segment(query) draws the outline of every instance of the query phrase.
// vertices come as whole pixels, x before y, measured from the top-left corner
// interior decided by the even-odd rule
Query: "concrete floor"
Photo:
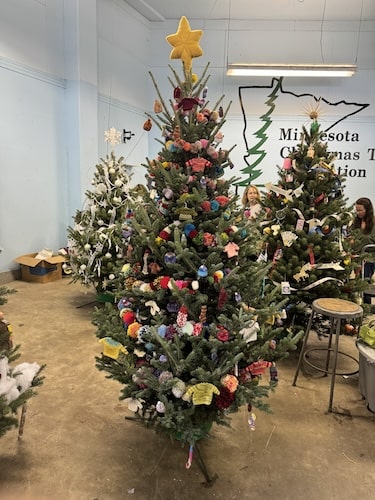
[[[279,383],[276,391],[268,398],[274,412],[270,415],[256,410],[256,431],[249,430],[246,409],[233,416],[232,429],[214,427],[211,439],[200,444],[200,452],[212,480],[208,483],[195,455],[191,469],[184,468],[189,450],[124,418],[128,413],[119,398],[121,386],[96,369],[94,359],[99,350],[94,327],[91,322],[94,294],[78,284],[70,284],[68,277],[52,283],[38,284],[15,281],[7,285],[19,291],[1,308],[13,326],[15,343],[21,345],[22,361],[46,363],[44,384],[28,406],[23,440],[18,441],[16,428],[0,439],[0,500],[117,500],[131,498],[142,500],[190,500],[194,499],[241,500],[284,500],[367,499],[374,498],[375,472],[375,415],[369,412],[358,390],[358,375],[347,378],[337,377],[333,408],[345,414],[327,413],[330,377],[301,373],[295,387],[291,386],[298,356],[297,351],[278,365]],[[358,356],[353,337],[341,336],[340,349]],[[312,342],[322,345],[314,333]]]

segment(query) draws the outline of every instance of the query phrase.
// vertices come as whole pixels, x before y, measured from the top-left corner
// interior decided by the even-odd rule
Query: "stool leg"
[[[336,325],[334,318],[332,318],[331,321],[330,329],[329,334],[329,338],[327,352],[326,361],[325,372],[324,376],[326,376],[328,375],[329,367],[330,356],[332,345],[332,338],[334,329]]]
[[[341,319],[337,319],[336,326],[336,337],[335,341],[333,364],[331,377],[330,396],[328,410],[328,412],[332,412],[332,406],[334,391],[335,382],[338,352],[339,344],[339,339],[341,327]]]
[[[314,309],[311,313],[310,317],[305,333],[303,343],[301,349],[297,366],[292,385],[295,386],[299,372],[302,362],[303,357],[307,343],[307,342],[312,324],[315,313]]]

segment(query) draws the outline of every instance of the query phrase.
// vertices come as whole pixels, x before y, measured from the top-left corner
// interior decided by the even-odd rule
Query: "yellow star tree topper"
[[[166,36],[166,39],[173,48],[170,55],[170,59],[181,59],[185,70],[188,71],[192,68],[192,58],[201,56],[204,53],[199,45],[199,41],[202,35],[202,30],[191,30],[189,22],[185,16],[182,16],[179,24],[178,31],[174,34]]]

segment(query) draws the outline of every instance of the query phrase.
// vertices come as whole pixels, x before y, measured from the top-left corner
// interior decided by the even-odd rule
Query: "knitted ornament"
[[[170,227],[166,226],[168,227],[166,227],[160,231],[159,236],[162,240],[167,241],[169,240],[171,235],[171,231]]]
[[[135,413],[139,410],[141,410],[143,406],[142,403],[143,399],[142,401],[138,399],[129,397],[124,399],[124,402],[127,406],[129,410]]]
[[[235,398],[235,397],[234,393],[230,392],[226,387],[222,387],[220,390],[220,394],[216,396],[215,397],[215,404],[218,408],[223,410],[230,407],[233,402]]]
[[[216,244],[216,236],[210,233],[206,232],[203,235],[203,244],[208,247],[211,246],[215,246]]]
[[[239,246],[234,242],[229,242],[224,248],[224,250],[227,254],[229,259],[230,258],[231,258],[238,255],[239,251]]]
[[[216,196],[215,200],[219,203],[220,206],[223,206],[229,203],[230,199],[229,197],[222,195],[218,195],[220,196]]]
[[[160,288],[165,289],[167,289],[169,284],[170,278],[169,276],[161,276],[163,277],[159,277],[159,280]]]
[[[167,326],[163,324],[159,326],[157,330],[158,334],[161,338],[165,338],[165,337],[167,330]]]
[[[174,194],[172,189],[170,188],[164,188],[162,192],[163,195],[166,200],[171,200],[173,198],[173,194]]]
[[[214,272],[214,280],[216,283],[220,281],[224,276],[224,275],[223,271],[219,270]]]
[[[211,210],[211,205],[209,201],[207,200],[206,200],[201,203],[201,208],[203,212],[210,212]]]
[[[185,392],[186,391],[186,387],[185,383],[182,380],[178,379],[176,383],[172,388],[172,394],[177,398],[181,398]]]
[[[119,310],[120,311],[125,308],[129,309],[132,305],[132,302],[128,299],[126,297],[122,297],[119,301],[117,305],[117,306]]]
[[[313,146],[311,144],[308,148],[308,150],[306,156],[309,158],[314,158],[315,154],[315,151]]]
[[[191,282],[191,286],[192,290],[196,291],[197,290],[199,289],[199,282],[198,280],[194,280]]]
[[[191,336],[192,334],[193,336],[194,328],[194,324],[190,321],[186,321],[186,322],[181,329],[183,334]]]
[[[278,372],[275,363],[273,362],[269,370],[270,372],[270,380],[273,382],[278,382]]]
[[[146,131],[150,131],[152,127],[152,123],[150,118],[148,119],[147,119],[143,125],[143,129]]]
[[[169,371],[166,370],[161,372],[158,378],[160,383],[162,384],[172,379],[173,378],[173,374]]]
[[[232,393],[234,393],[237,389],[239,383],[237,378],[233,375],[227,374],[220,380],[221,384]]]
[[[120,343],[114,340],[110,337],[104,337],[97,342],[103,346],[103,355],[116,360],[118,359],[121,353],[125,354],[129,354],[126,348]]]
[[[189,237],[190,237],[191,233],[195,230],[196,231],[195,225],[191,223],[186,223],[184,227],[184,234]]]
[[[175,286],[179,289],[181,290],[188,287],[188,282],[184,280],[175,280],[172,278],[171,277],[168,287],[173,290],[173,286]]]
[[[217,339],[223,342],[225,342],[229,340],[229,332],[224,326],[220,325],[217,326],[217,331],[216,335]]]
[[[144,252],[143,259],[143,264],[142,273],[145,275],[149,274],[148,273],[148,259],[150,252],[151,251],[147,250]]]
[[[187,97],[182,99],[181,99],[177,106],[177,109],[181,110],[186,113],[187,112],[191,111],[194,107],[199,105],[201,101],[197,98],[191,97]]]
[[[161,401],[159,401],[157,402],[155,407],[157,412],[160,413],[165,413],[166,409],[164,403]]]
[[[219,311],[223,309],[224,306],[228,299],[228,295],[227,291],[223,288],[221,288],[219,292],[218,303],[218,305],[217,306]]]
[[[196,158],[192,158],[186,162],[186,166],[190,166],[191,168],[192,173],[203,173],[206,167],[210,167],[212,164],[211,162],[202,157],[194,157]]]
[[[173,313],[177,313],[179,309],[178,303],[175,301],[170,301],[169,303],[168,301],[166,308],[168,312]]]
[[[229,237],[227,233],[226,232],[222,232],[220,235],[220,239],[221,239],[223,245],[224,245],[229,241]]]
[[[261,376],[265,371],[266,369],[271,367],[273,363],[262,360],[260,360],[254,362],[249,365],[248,365],[247,369],[251,374],[253,377],[257,376]]]
[[[177,315],[177,321],[176,319],[177,326],[181,328],[186,324],[187,320],[187,314],[188,310],[187,309],[185,305],[181,306],[179,311]]]
[[[3,350],[7,350],[12,348],[13,347],[12,336],[13,330],[11,325],[4,317],[4,315],[2,311],[0,311],[0,351]],[[0,378],[1,380],[1,376],[0,374]]]
[[[138,337],[138,332],[141,326],[141,324],[137,322],[135,322],[128,326],[127,331],[127,335],[132,338],[135,339],[139,338]]]
[[[248,419],[248,423],[250,428],[250,430],[255,431],[255,427],[256,415],[252,412],[251,412]]]
[[[128,309],[125,308],[120,311],[120,316],[122,319],[123,324],[127,326],[135,322],[136,320],[136,314],[132,311]]]
[[[203,324],[201,323],[195,323],[193,328],[192,335],[195,336],[199,336],[202,332],[203,328]]]
[[[291,158],[287,157],[288,158],[284,158],[283,163],[283,169],[286,170],[290,170],[292,167],[292,162]]]
[[[166,252],[166,253],[164,256],[164,262],[167,264],[174,264],[177,262],[177,258],[175,253],[173,252]]]
[[[156,114],[162,112],[162,103],[161,105],[160,101],[156,100],[154,102],[154,111]]]
[[[151,272],[151,274],[153,274],[157,275],[161,270],[161,269],[160,265],[156,262],[152,262],[149,264],[149,268]]]
[[[160,313],[160,308],[155,301],[152,300],[145,302],[145,306],[150,308],[150,312],[152,316],[156,315],[159,311]]]
[[[199,320],[201,323],[205,323],[207,320],[207,307],[206,305],[202,305],[201,308],[200,317],[199,315]]]
[[[219,202],[216,200],[211,200],[210,204],[211,208],[211,210],[215,212],[218,211],[218,210],[220,206]]]
[[[166,340],[172,340],[178,333],[176,325],[171,324],[173,325],[168,325],[166,329],[165,336]]]
[[[193,405],[202,405],[200,404],[209,405],[212,403],[212,399],[214,394],[219,395],[220,393],[219,389],[211,383],[199,383],[190,387],[185,393],[182,398],[186,401],[192,400]]]
[[[192,238],[193,243],[198,246],[201,246],[203,243],[203,233],[201,232],[197,232],[195,236],[193,237]]]

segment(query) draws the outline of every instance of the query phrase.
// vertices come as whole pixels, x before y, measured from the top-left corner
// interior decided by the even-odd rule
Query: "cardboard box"
[[[45,283],[61,279],[62,277],[62,263],[66,260],[64,256],[56,255],[42,259],[35,259],[36,253],[21,255],[14,260],[21,265],[21,279],[28,282]]]

